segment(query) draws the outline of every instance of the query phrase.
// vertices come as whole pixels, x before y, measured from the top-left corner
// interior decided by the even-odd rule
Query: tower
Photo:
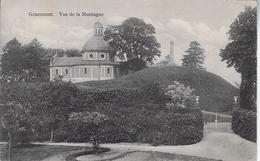
[[[170,49],[169,60],[170,58],[169,63],[170,65],[174,64],[174,42],[172,41],[170,41]]]
[[[98,20],[96,23],[95,21],[94,28],[94,35],[97,36],[103,36],[103,26]]]

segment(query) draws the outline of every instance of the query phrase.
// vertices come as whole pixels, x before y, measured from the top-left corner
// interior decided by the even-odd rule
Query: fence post
[[[217,128],[218,120],[217,115],[218,115],[216,111],[215,116],[215,128]]]
[[[196,96],[196,108],[200,109],[199,103],[200,97],[201,96]]]

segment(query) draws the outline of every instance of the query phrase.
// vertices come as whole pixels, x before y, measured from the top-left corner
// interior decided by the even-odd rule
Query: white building
[[[107,42],[103,38],[103,25],[99,22],[94,23],[94,33],[92,37],[87,41],[83,47],[82,52],[82,57],[55,57],[52,61],[50,65],[50,80],[53,80],[55,77],[62,76],[64,81],[78,82],[89,81],[102,80],[113,79],[119,76],[118,62],[115,62],[114,57],[113,51]]]

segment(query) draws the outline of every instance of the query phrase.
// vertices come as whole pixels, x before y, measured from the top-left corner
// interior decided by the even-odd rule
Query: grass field
[[[185,85],[195,89],[195,94],[200,96],[200,101],[202,109],[209,111],[217,112],[224,111],[232,111],[233,96],[239,95],[239,89],[220,77],[212,73],[203,70],[186,68],[177,66],[164,66],[162,67],[151,67],[116,79],[100,81],[94,81],[78,83],[79,86],[86,87],[109,88],[138,88],[143,86],[147,84],[150,84],[155,82],[159,83],[163,87],[164,87],[170,84],[174,81],[178,81]]]
[[[40,161],[44,159],[53,155],[60,154],[66,152],[83,149],[83,147],[68,146],[64,146],[46,145],[28,145],[24,146],[21,146],[13,149],[13,161]],[[7,145],[1,144],[0,147],[0,160],[3,161],[7,161],[8,159],[8,152]]]

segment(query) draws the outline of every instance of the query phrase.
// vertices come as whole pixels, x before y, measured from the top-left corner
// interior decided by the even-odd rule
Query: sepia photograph
[[[0,161],[258,161],[257,152],[257,0],[0,0]]]

